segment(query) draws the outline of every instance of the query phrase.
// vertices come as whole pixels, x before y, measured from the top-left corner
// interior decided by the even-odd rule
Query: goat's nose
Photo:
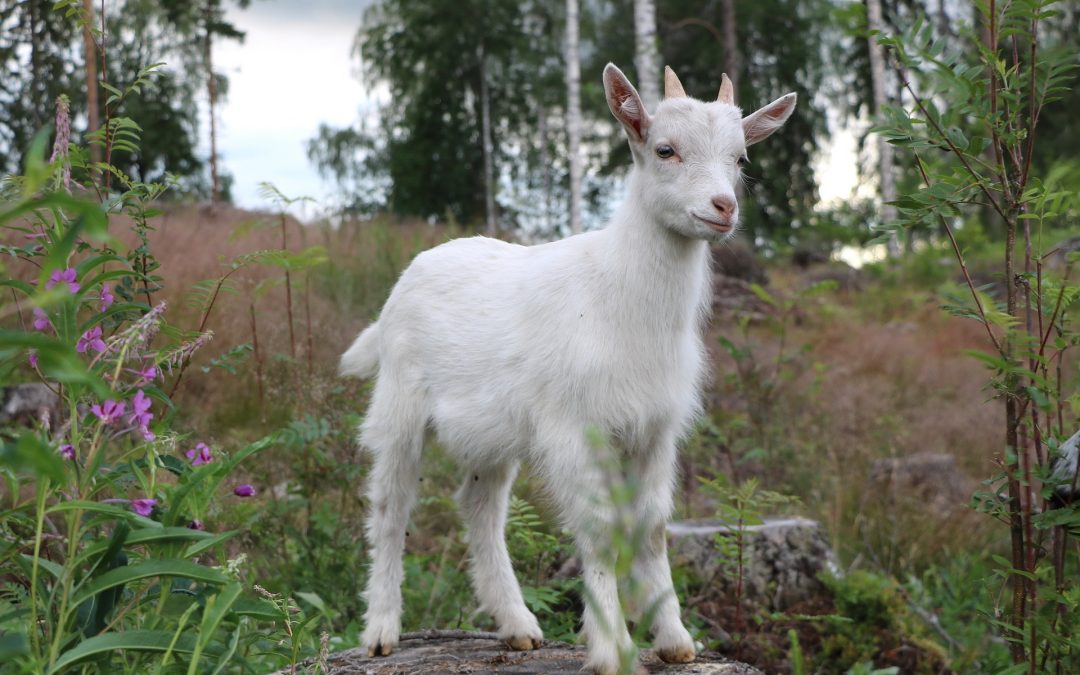
[[[718,195],[713,197],[711,201],[715,208],[722,218],[727,219],[731,218],[735,212],[737,205],[734,198],[726,195]]]

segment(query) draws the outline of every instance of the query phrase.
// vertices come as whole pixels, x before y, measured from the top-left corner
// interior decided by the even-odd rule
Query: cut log
[[[585,661],[585,647],[546,640],[540,649],[524,652],[512,651],[493,633],[429,630],[403,635],[397,648],[389,657],[368,657],[365,650],[357,648],[328,655],[325,662],[329,672],[336,675],[352,674],[377,675],[427,675],[433,673],[460,674],[500,673],[507,674],[578,673]],[[693,664],[666,665],[650,651],[644,650],[640,660],[645,670],[650,673],[680,675],[760,675],[760,671],[748,665],[726,659],[715,653],[701,653]]]
[[[743,578],[743,598],[772,610],[781,611],[803,602],[828,595],[828,591],[818,577],[823,572],[837,574],[839,570],[837,559],[820,524],[810,519],[794,517],[790,518],[765,518],[763,524],[744,527]],[[734,596],[737,566],[734,557],[726,555],[717,544],[717,536],[734,540],[735,528],[721,521],[680,521],[669,524],[673,565],[687,565],[719,595],[729,598]]]

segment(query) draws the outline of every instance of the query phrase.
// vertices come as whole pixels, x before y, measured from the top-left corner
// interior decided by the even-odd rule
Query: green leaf
[[[55,448],[47,444],[34,433],[23,432],[12,442],[6,442],[0,445],[0,467],[8,467],[15,471],[28,471],[37,477],[47,477],[57,483],[62,483],[65,479],[65,470],[64,461]]]
[[[167,559],[165,560],[149,560],[134,565],[113,569],[90,582],[74,593],[71,603],[76,604],[104,590],[119,585],[154,577],[180,577],[215,584],[224,584],[230,581],[229,577],[219,570],[214,569],[186,560]]]
[[[9,664],[16,658],[25,654],[29,653],[29,643],[27,637],[24,633],[5,633],[0,636],[0,663],[5,663]]]
[[[288,618],[283,615],[282,610],[272,602],[264,598],[240,598],[233,606],[233,613],[242,616],[249,616],[256,619],[271,621],[278,621]]]
[[[203,541],[193,544],[186,549],[184,553],[184,558],[191,558],[196,556],[204,551],[212,548],[238,534],[241,530],[231,530],[213,536]]]
[[[298,591],[293,594],[314,607],[321,613],[326,616],[329,616],[328,608],[320,596],[313,592],[308,592]]]
[[[242,586],[237,582],[231,582],[224,587],[221,592],[207,599],[199,629],[199,636],[195,651],[188,671],[189,675],[193,675],[197,670],[199,655],[212,640],[220,624],[242,592]]]
[[[203,531],[195,530],[185,527],[163,527],[159,528],[149,528],[136,530],[128,534],[124,543],[125,547],[130,547],[141,544],[182,541],[197,539],[206,540],[214,538],[214,534]],[[109,544],[105,541],[99,541],[85,549],[75,561],[84,560],[104,550]]]
[[[55,504],[47,509],[47,513],[75,510],[82,510],[106,514],[123,518],[141,527],[162,528],[162,524],[149,518],[141,516],[124,507],[83,500],[72,500]]]
[[[190,635],[180,635],[173,645],[173,632],[152,630],[131,630],[120,632],[111,632],[82,641],[75,647],[62,654],[47,672],[50,674],[59,672],[84,659],[114,651],[125,650],[166,652],[171,647],[171,651],[189,654],[193,653],[195,646],[195,638]]]
[[[776,307],[778,302],[759,284],[751,284],[751,291],[761,300],[771,306]]]

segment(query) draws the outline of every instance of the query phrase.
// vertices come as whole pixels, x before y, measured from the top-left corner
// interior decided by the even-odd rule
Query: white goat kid
[[[399,641],[403,550],[409,513],[416,497],[424,432],[429,428],[462,465],[466,477],[458,496],[470,546],[472,579],[482,609],[492,614],[500,636],[512,649],[536,649],[543,638],[537,620],[525,605],[503,540],[509,493],[520,462],[526,460],[543,479],[580,551],[587,599],[583,629],[588,646],[588,666],[600,673],[615,673],[633,648],[620,605],[611,541],[615,512],[594,496],[612,477],[585,435],[592,428],[605,434],[637,488],[630,506],[635,524],[648,529],[632,566],[633,583],[650,615],[655,648],[666,662],[690,662],[695,656],[694,642],[682,623],[667,561],[665,527],[673,505],[677,443],[697,417],[706,356],[701,335],[710,300],[709,242],[727,239],[739,224],[734,188],[747,147],[776,131],[794,111],[795,95],[790,93],[744,118],[733,103],[731,83],[724,75],[717,102],[688,99],[673,72],[667,69],[665,99],[651,116],[623,72],[609,63],[603,77],[609,108],[625,129],[634,158],[627,197],[606,228],[529,248],[482,237],[454,240],[418,255],[396,284],[377,322],[365,330],[341,358],[342,374],[378,378],[359,439],[375,458],[368,485],[371,512],[366,529],[372,555],[363,641],[370,655],[388,655]]]

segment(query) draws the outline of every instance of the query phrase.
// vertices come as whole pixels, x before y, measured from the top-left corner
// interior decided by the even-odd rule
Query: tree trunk
[[[660,100],[660,92],[659,88],[660,74],[659,55],[657,41],[655,4],[653,0],[635,0],[635,45],[636,49],[635,62],[638,78],[638,90],[645,107],[649,112],[653,111]]]
[[[582,190],[582,180],[583,168],[580,145],[581,137],[580,72],[579,51],[579,23],[578,0],[567,0],[566,5],[567,20],[566,35],[566,73],[568,96],[566,119],[570,189],[570,228],[572,235],[581,232]]]
[[[879,189],[882,202],[881,212],[883,224],[895,222],[897,218],[896,208],[888,203],[896,200],[896,189],[892,147],[880,133],[876,139],[879,173]],[[873,115],[879,119],[887,102],[886,92],[884,50],[877,42],[877,35],[871,35],[868,39],[871,70],[873,101]],[[880,0],[867,0],[868,28],[872,31],[880,31],[883,27],[882,9]],[[894,232],[887,242],[888,253],[892,257],[897,257],[900,252],[898,240]]]
[[[549,128],[546,105],[537,104],[537,120],[540,143],[539,150],[542,175],[542,187],[544,199],[543,216],[543,226],[545,234],[553,231],[552,220],[553,181],[549,145]]]
[[[85,61],[88,123],[87,128],[88,135],[97,130],[100,125],[99,120],[97,70],[97,51],[91,31],[91,27],[94,15],[92,0],[83,0],[83,6],[85,17],[85,24],[83,28],[84,55]],[[89,148],[91,162],[96,163],[101,161],[101,150],[98,144],[90,143]]]
[[[204,57],[207,76],[207,86],[209,117],[210,139],[211,199],[211,204],[217,204],[220,200],[220,187],[216,138],[216,80],[213,68],[212,53],[212,35],[211,28],[213,16],[213,2],[207,2],[205,13]]]
[[[728,75],[736,89],[739,81],[740,55],[738,47],[737,33],[736,9],[734,0],[722,0],[721,7],[723,22],[723,28],[724,72]]]
[[[486,231],[488,236],[493,237],[497,234],[496,204],[495,199],[492,134],[491,127],[490,97],[487,80],[486,55],[482,43],[478,48],[478,53],[480,76],[480,96],[481,114],[485,204]]]

